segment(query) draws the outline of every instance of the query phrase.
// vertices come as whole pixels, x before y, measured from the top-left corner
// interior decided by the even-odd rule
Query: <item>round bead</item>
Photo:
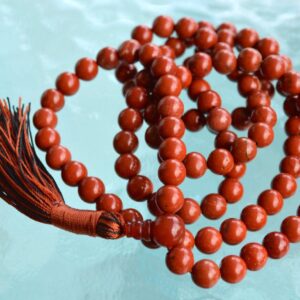
[[[273,80],[278,79],[285,73],[285,64],[283,60],[280,56],[276,55],[268,55],[264,60],[261,67],[261,70],[264,77],[265,78],[269,80]]]
[[[179,161],[182,161],[186,156],[186,147],[185,145],[180,139],[171,137],[164,140],[161,144],[159,148],[159,157],[163,160],[171,159],[175,159]]]
[[[217,149],[213,151],[212,151],[208,158],[207,163],[208,168],[214,173],[221,175],[224,175],[231,171],[234,166],[234,161],[232,156],[230,152],[224,149]]]
[[[186,171],[185,167],[183,163],[177,160],[173,159],[169,159],[164,161],[163,161],[160,166],[158,172],[159,179],[165,184],[170,185],[180,185],[184,180],[186,176]]]
[[[137,71],[136,67],[132,64],[128,64],[127,62],[123,61],[117,67],[115,71],[115,75],[118,81],[122,83],[124,83],[134,78],[137,72]]]
[[[287,72],[279,79],[278,84],[280,87],[280,91],[285,95],[296,95],[300,93],[300,73],[294,71],[290,71],[288,72]]]
[[[237,108],[233,110],[231,114],[232,120],[232,126],[237,129],[240,130],[244,130],[248,128],[251,124],[249,116],[249,111],[247,108],[243,107],[237,107]]]
[[[80,198],[84,201],[88,203],[92,203],[96,202],[97,198],[98,198],[105,192],[105,188],[103,183],[99,178],[93,177],[85,177],[79,184],[78,190]]]
[[[166,247],[171,248],[177,245],[181,240],[184,236],[185,232],[185,228],[184,223],[179,216],[166,214],[161,216],[160,216],[154,221],[152,229],[153,239],[158,245]]]
[[[237,60],[233,52],[228,50],[224,50],[226,49],[222,50],[221,50],[216,53],[213,58],[213,65],[217,72],[221,73],[222,74],[229,74],[235,70],[237,66]]]
[[[118,53],[116,49],[110,47],[106,47],[102,49],[101,49],[98,54],[97,57],[97,64],[104,69],[109,70],[113,69],[117,67],[119,61],[118,57]]]
[[[177,210],[177,215],[179,215],[181,217],[185,224],[191,224],[198,220],[201,214],[201,210],[199,204],[193,199],[189,198],[185,198],[182,206],[178,212]]]
[[[219,32],[223,30],[227,30],[231,32],[233,33],[231,34],[236,34],[237,32],[236,26],[233,24],[229,22],[225,22],[221,24],[220,24],[217,29],[217,32]]]
[[[211,72],[212,68],[212,62],[211,58],[208,54],[200,52],[201,53],[197,53],[190,58],[188,62],[188,67],[192,74],[197,77],[202,78],[206,76]]]
[[[179,38],[184,39],[192,37],[194,35],[198,28],[198,26],[197,22],[193,19],[188,17],[183,17],[185,18],[181,18],[177,23],[175,27],[175,29]]]
[[[39,129],[46,127],[48,127],[52,128],[56,127],[58,120],[56,115],[53,111],[53,110],[46,108],[42,108],[38,110],[37,110],[33,118],[33,122],[36,128]]]
[[[286,255],[289,250],[289,241],[286,236],[282,233],[278,232],[272,232],[268,234],[267,234],[264,239],[263,241],[263,245],[266,249],[270,258],[277,259],[279,259]]]
[[[176,57],[174,50],[170,47],[166,45],[163,45],[159,46],[159,47],[161,51],[161,55],[164,56],[166,56],[170,58],[175,59]]]
[[[164,213],[159,207],[157,203],[157,200],[156,193],[153,193],[147,200],[147,206],[150,213],[155,216],[159,216],[164,214]]]
[[[260,244],[256,243],[247,243],[241,250],[240,257],[244,260],[246,264],[248,269],[252,271],[257,271],[263,268],[267,262],[268,256],[267,249],[266,251],[265,247]]]
[[[166,45],[170,47],[174,52],[176,57],[178,57],[182,55],[185,51],[186,47],[186,45],[183,40],[177,38],[171,37],[166,41]]]
[[[245,48],[239,53],[238,60],[238,65],[241,70],[245,73],[252,73],[257,71],[260,67],[262,61],[262,57],[260,53],[256,49],[250,48]]]
[[[87,170],[85,166],[81,163],[76,161],[69,161],[62,169],[62,178],[64,182],[70,186],[74,186],[78,185],[81,180],[87,176]]]
[[[198,178],[204,175],[206,171],[207,168],[206,161],[205,157],[200,153],[194,152],[190,152],[192,153],[187,154],[184,160],[184,164],[186,169],[186,173],[188,177],[193,178]]]
[[[125,131],[136,131],[141,127],[143,119],[141,113],[137,110],[130,108],[126,108],[128,109],[124,109],[119,115],[118,122],[120,127]]]
[[[262,207],[263,207],[268,215],[273,215],[277,213],[282,209],[283,205],[283,198],[281,194],[278,191],[270,189],[264,191],[259,195],[257,203]]]
[[[170,74],[171,75],[175,75],[177,70],[176,64],[175,64],[174,60],[168,57],[164,56],[161,56],[154,59],[151,65],[151,72],[154,77],[160,77],[164,75]]]
[[[165,139],[171,137],[182,138],[185,132],[185,127],[184,123],[181,119],[174,117],[164,117],[160,122],[158,128],[159,134],[161,137]]]
[[[228,150],[230,150],[232,145],[236,139],[237,137],[236,133],[226,130],[224,131],[219,132],[215,139],[215,147],[218,148],[222,148]]]
[[[291,136],[292,135],[300,135],[300,117],[296,116],[293,116],[288,119],[285,125],[285,130],[287,134]]]
[[[257,148],[255,142],[248,138],[237,138],[233,144],[232,147],[231,152],[233,156],[236,163],[246,163],[254,159],[257,153]]]
[[[247,230],[246,226],[245,225],[242,221],[238,219],[231,218],[222,222],[220,229],[221,234],[224,242],[231,245],[235,245],[240,243],[246,238]]]
[[[221,262],[220,270],[222,279],[227,282],[232,284],[240,282],[245,276],[247,271],[247,267],[245,261],[241,258],[238,256],[234,255],[230,255],[225,257],[224,257]]]
[[[165,75],[161,77],[160,77],[156,83],[154,89],[154,93],[159,96],[162,97],[171,95],[173,96],[177,96],[181,93],[182,87],[180,80],[175,76],[171,75]]]
[[[121,211],[123,206],[122,203],[122,201],[117,195],[113,194],[104,194],[99,198],[97,199],[96,206],[97,211],[102,210],[109,212],[113,212],[113,213]]]
[[[146,89],[141,87],[136,86],[129,89],[126,94],[126,102],[128,106],[134,109],[140,110],[145,108],[147,105],[149,101],[149,99],[148,94]]]
[[[295,177],[296,178],[300,176],[300,161],[299,157],[293,156],[287,156],[281,161],[280,166],[280,171],[283,173],[287,173]]]
[[[207,124],[212,131],[214,132],[218,132],[222,131],[227,130],[231,123],[231,116],[229,112],[226,109],[217,107],[210,110],[210,111],[207,118]]]
[[[300,136],[291,136],[287,138],[284,144],[284,150],[286,155],[291,155],[298,156],[299,158],[300,154]]]
[[[133,177],[128,181],[127,188],[128,195],[134,200],[137,201],[143,201],[147,200],[150,195],[152,194],[153,190],[153,185],[149,178],[144,176],[138,175]]]
[[[188,89],[188,95],[191,100],[196,101],[197,98],[202,92],[210,90],[210,86],[208,82],[203,79],[199,78],[195,78],[197,79],[193,79]]]
[[[288,238],[289,242],[294,243],[300,242],[300,217],[298,216],[290,216],[286,218],[285,218],[281,226],[281,232]]]
[[[222,237],[219,231],[216,229],[212,227],[205,227],[198,231],[198,232],[195,238],[195,244],[199,251],[200,251],[207,254],[211,254],[217,252],[220,248],[222,244]]]
[[[201,210],[204,216],[209,219],[218,219],[222,217],[225,213],[227,209],[227,205],[226,200],[222,195],[216,194],[208,194],[208,195],[204,197],[201,203]]]
[[[66,148],[60,145],[53,145],[47,152],[46,159],[48,166],[52,168],[52,169],[59,170],[67,163],[71,160],[71,155],[70,151]]]
[[[248,137],[254,141],[256,143],[257,147],[265,147],[270,145],[273,141],[274,137],[274,133],[272,127],[264,123],[254,123],[250,128],[248,132]]]
[[[149,43],[146,44],[140,47],[139,54],[139,59],[141,63],[145,66],[150,66],[155,58],[161,55],[161,51],[159,47],[153,44]]]
[[[141,167],[139,159],[134,155],[132,154],[121,154],[115,163],[115,170],[120,177],[127,179],[129,179],[135,176],[139,173]]]
[[[216,107],[220,107],[221,105],[221,99],[220,95],[217,92],[210,90],[206,91],[205,91],[199,94],[197,101],[197,106],[200,113],[207,113],[211,110]]]
[[[166,257],[166,264],[169,270],[174,273],[179,275],[184,274],[191,271],[192,268],[194,263],[194,258],[193,254],[191,250],[183,247],[173,247],[168,253]]]
[[[64,99],[64,95],[55,89],[48,89],[42,94],[41,99],[41,105],[43,108],[47,108],[55,112],[60,111],[63,107],[65,102]]]
[[[251,109],[256,109],[263,106],[270,106],[271,102],[271,97],[265,92],[261,91],[257,91],[250,94],[247,99],[247,108],[253,110]]]
[[[36,145],[42,150],[45,151],[52,147],[53,146],[58,145],[60,142],[60,137],[57,131],[52,128],[48,127],[43,127],[45,128],[40,129],[36,135],[35,137],[35,141]]]
[[[192,270],[192,278],[194,283],[200,287],[205,288],[210,288],[214,286],[218,281],[220,277],[220,272],[219,268],[217,264],[211,260],[207,259],[202,259],[195,264]]]
[[[136,40],[135,39],[131,39],[126,41],[121,44],[118,50],[118,53],[119,59],[125,61],[130,64],[134,63],[138,58],[138,52],[140,48],[140,43]]]
[[[163,117],[170,116],[177,117],[181,117],[184,112],[184,105],[181,99],[177,97],[173,96],[166,96],[159,101],[157,109],[158,109],[159,114]]]
[[[73,95],[78,91],[79,87],[79,81],[78,77],[74,74],[69,72],[65,72],[58,76],[58,77],[56,80],[56,86],[59,91],[63,94],[69,96]]]
[[[194,41],[196,46],[201,50],[205,50],[210,48],[214,46],[218,41],[218,37],[215,31],[207,27],[203,27],[199,29],[198,29],[195,36]]]
[[[154,104],[148,104],[143,113],[143,116],[148,125],[155,125],[159,122],[160,118],[160,115],[157,110],[157,106]]]
[[[132,153],[137,149],[138,145],[138,139],[136,135],[132,132],[128,131],[119,131],[121,132],[117,133],[113,141],[113,144],[116,151],[117,152],[120,154]]]
[[[259,106],[261,107],[257,107],[253,112],[251,116],[251,122],[256,123],[260,123],[258,122],[264,123],[272,127],[273,127],[276,125],[277,121],[277,117],[276,113],[271,107],[267,106]],[[300,129],[299,132],[300,134]]]
[[[226,199],[227,203],[235,203],[241,199],[243,195],[243,185],[237,179],[231,178],[227,178],[221,182],[219,186],[219,193]]]
[[[142,216],[136,209],[130,208],[128,209],[122,210],[121,214],[122,214],[123,217],[125,222],[131,223],[135,223],[139,221],[143,221],[143,217]]]
[[[178,188],[174,186],[168,185],[161,187],[157,192],[156,197],[156,201],[159,208],[165,213],[169,213],[173,214],[180,210],[182,207],[184,203],[184,197],[182,191]]]
[[[244,28],[238,33],[236,37],[236,41],[237,47],[241,49],[243,48],[252,47],[256,44],[259,39],[259,37],[258,33],[254,30],[250,28]]]
[[[234,46],[235,40],[235,34],[230,30],[226,29],[222,29],[217,32],[218,38],[218,43],[223,43],[227,44],[230,48]]]
[[[189,109],[191,110],[186,111],[182,118],[186,128],[187,130],[195,132],[201,130],[205,125],[206,124],[206,120],[203,114],[199,113],[198,110],[194,109]]]
[[[152,29],[147,26],[143,25],[139,25],[134,28],[131,34],[131,37],[139,42],[142,45],[151,42],[153,37],[153,34],[151,30]]]
[[[148,127],[145,133],[145,140],[149,147],[153,148],[154,149],[158,149],[162,141],[162,139],[159,134],[159,132],[157,126],[151,126],[149,127]]]
[[[247,74],[239,76],[238,81],[238,90],[241,96],[246,97],[255,92],[259,91],[261,88],[261,83],[258,77],[252,75]]]
[[[285,173],[280,173],[273,178],[272,183],[272,189],[274,189],[278,191],[282,196],[283,198],[287,198],[292,196],[295,192],[297,188],[297,183],[295,179],[292,175]]]
[[[174,29],[174,22],[172,18],[168,16],[159,16],[154,20],[153,24],[152,29],[154,33],[160,37],[165,37],[163,38],[169,37],[172,33]]]
[[[241,219],[245,224],[248,230],[253,231],[255,231],[259,230],[264,227],[267,221],[267,214],[263,207],[262,207],[258,205],[247,205],[242,211],[241,215]]]
[[[185,233],[183,238],[177,246],[178,247],[182,247],[186,248],[191,249],[193,248],[195,243],[194,241],[194,237],[192,233],[188,230],[186,228]]]
[[[95,60],[94,60],[90,58],[81,58],[77,63],[75,69],[76,74],[80,79],[88,81],[93,79],[97,76],[98,72],[98,66]]]
[[[190,85],[192,81],[192,74],[189,69],[183,66],[178,66],[176,69],[176,75],[177,79],[178,77],[181,82],[183,90],[184,89],[190,86]]]
[[[227,178],[233,178],[237,179],[242,178],[246,171],[246,164],[235,164],[232,170],[228,173],[226,175]]]
[[[275,39],[266,37],[268,38],[266,38],[260,39],[255,46],[256,46],[256,48],[261,54],[263,58],[273,54],[278,54],[279,52],[279,44]]]

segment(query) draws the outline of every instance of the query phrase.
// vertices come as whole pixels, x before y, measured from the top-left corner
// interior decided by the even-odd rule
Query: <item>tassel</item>
[[[78,234],[82,234],[92,236],[97,236],[108,239],[116,239],[124,236],[125,227],[125,223],[121,214],[102,211],[79,210],[70,207],[65,204],[63,197],[56,183],[36,154],[30,128],[30,105],[23,106],[20,99],[18,107],[11,107],[9,100],[7,100],[0,100],[0,197],[20,212],[30,218],[41,223],[50,224],[65,230]]]

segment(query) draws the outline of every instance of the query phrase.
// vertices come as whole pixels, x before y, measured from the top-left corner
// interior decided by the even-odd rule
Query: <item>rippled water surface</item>
[[[188,276],[174,276],[164,266],[165,249],[152,251],[133,240],[108,241],[73,235],[29,220],[0,201],[0,299],[10,300],[23,299],[39,300],[58,299],[158,299],[255,300],[271,299],[280,300],[300,299],[300,264],[299,245],[292,245],[289,254],[280,261],[269,261],[266,267],[258,273],[249,272],[243,282],[237,285],[229,285],[220,281],[216,287],[210,290],[198,289]],[[300,69],[299,51],[300,1],[238,1],[234,0],[176,1],[136,1],[96,0],[90,1],[68,0],[0,0],[0,29],[1,45],[0,50],[1,72],[0,89],[1,97],[9,96],[15,100],[20,96],[31,102],[34,110],[38,108],[40,95],[45,88],[53,87],[56,76],[62,71],[71,70],[78,58],[85,56],[94,57],[99,49],[108,45],[116,47],[130,36],[131,29],[138,24],[150,24],[157,14],[168,14],[177,19],[183,16],[191,16],[198,20],[204,19],[217,24],[223,21],[233,21],[238,27],[253,26],[264,36],[272,36],[280,41],[282,52],[292,57],[296,69]],[[135,207],[142,211],[145,217],[149,217],[144,203],[133,203],[128,200],[125,182],[118,179],[112,167],[116,158],[111,141],[118,128],[116,120],[119,111],[125,107],[120,85],[116,81],[112,73],[100,71],[98,78],[93,82],[83,85],[77,96],[67,99],[66,107],[59,115],[59,127],[63,144],[71,149],[74,159],[83,161],[87,166],[91,175],[96,175],[103,179],[109,192],[114,192],[121,196],[127,207]],[[260,191],[267,188],[282,156],[283,128],[285,117],[282,113],[282,98],[275,97],[273,104],[278,113],[279,122],[276,126],[276,137],[272,146],[259,152],[257,159],[249,165],[248,174],[241,180],[245,186],[245,194],[241,202],[229,208],[228,215],[237,217],[245,203],[254,203]],[[219,179],[207,172],[206,178],[194,181],[187,180],[182,188],[187,196],[200,200],[203,195],[216,191]],[[213,74],[209,77],[212,86],[220,92],[226,107],[230,110],[243,103],[234,86],[219,75]],[[270,219],[266,227],[260,233],[249,233],[245,242],[260,241],[266,232],[279,229],[280,220],[286,215],[295,213],[299,198],[298,194],[287,200],[282,213]],[[212,149],[213,136],[205,130],[195,134],[186,134],[185,139],[190,151],[199,151],[207,155]],[[143,172],[153,179],[157,188],[159,184],[156,178],[156,153],[148,149],[142,141],[138,153],[143,163]],[[59,174],[55,172],[55,177],[61,187],[66,200],[72,206],[82,208],[86,207],[79,199],[75,190],[67,187],[61,182]],[[240,245],[235,247],[224,246],[214,258],[218,263],[225,254],[239,254]],[[203,218],[190,228],[195,234],[199,228],[211,224]],[[194,104],[184,97],[187,109]],[[206,257],[195,250],[196,259]],[[144,127],[139,134],[142,140]]]

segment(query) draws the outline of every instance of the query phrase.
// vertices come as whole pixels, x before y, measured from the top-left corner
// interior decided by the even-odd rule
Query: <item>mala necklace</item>
[[[132,32],[131,39],[122,43],[118,50],[110,47],[102,48],[95,59],[83,58],[76,64],[75,73],[64,72],[56,79],[56,88],[45,91],[40,99],[42,107],[34,115],[33,122],[38,131],[35,140],[37,146],[46,153],[46,162],[52,169],[61,171],[62,179],[67,185],[77,187],[80,198],[87,203],[96,203],[97,210],[77,210],[66,205],[56,183],[40,161],[34,150],[29,127],[29,107],[11,108],[9,102],[0,101],[0,195],[4,200],[29,217],[39,222],[51,224],[74,233],[113,239],[125,236],[141,240],[146,247],[155,248],[162,246],[167,248],[166,265],[173,273],[180,274],[191,273],[193,281],[200,287],[209,288],[215,285],[220,277],[231,284],[239,282],[245,277],[247,269],[256,272],[265,265],[268,258],[279,259],[287,254],[290,243],[300,242],[300,208],[296,216],[289,216],[283,220],[280,232],[271,232],[265,236],[262,243],[248,243],[241,250],[240,255],[230,255],[223,258],[219,266],[209,258],[194,262],[193,247],[206,254],[212,254],[219,250],[223,243],[234,245],[241,243],[245,238],[248,231],[257,231],[264,227],[268,217],[277,213],[283,208],[284,199],[293,196],[297,187],[296,179],[300,174],[300,123],[299,114],[300,74],[292,70],[292,64],[289,58],[279,53],[279,43],[271,38],[260,38],[255,30],[247,28],[238,32],[232,23],[223,23],[216,29],[208,21],[197,22],[190,18],[182,18],[175,24],[169,16],[158,16],[151,27],[137,26]],[[139,202],[146,201],[149,211],[156,217],[154,221],[144,219],[136,209],[123,209],[122,201],[117,195],[105,193],[105,186],[100,178],[89,176],[85,165],[72,159],[70,151],[61,145],[59,133],[55,129],[58,120],[56,113],[64,107],[65,96],[71,96],[79,90],[80,80],[89,81],[97,77],[98,67],[107,70],[115,70],[116,77],[123,85],[123,93],[128,107],[119,113],[118,122],[121,130],[114,138],[113,145],[119,156],[115,164],[115,171],[122,178],[128,180],[127,191],[131,199]],[[255,205],[248,205],[242,211],[240,219],[230,218],[223,221],[219,229],[204,226],[195,236],[184,226],[193,223],[202,215],[209,219],[219,219],[226,213],[227,205],[237,202],[243,197],[243,186],[239,180],[246,173],[246,164],[255,158],[258,148],[267,147],[272,143],[274,136],[273,128],[277,121],[276,113],[271,107],[271,100],[275,92],[272,80],[277,80],[276,90],[286,98],[283,107],[288,118],[285,128],[288,137],[284,144],[285,156],[280,164],[280,173],[273,178],[270,188],[260,194]],[[146,142],[152,149],[158,149],[159,170],[158,176],[163,185],[155,192],[150,178],[140,174],[141,162],[134,154],[139,142],[135,133],[141,126],[144,120],[148,125],[145,135]],[[231,114],[222,107],[221,97],[204,78],[210,73],[213,67],[238,85],[238,91],[246,100],[246,107],[238,107]],[[225,176],[217,192],[205,196],[200,203],[184,195],[178,186],[187,178],[201,178],[208,169],[217,175]],[[188,152],[182,138],[186,130],[197,131],[205,126],[216,135],[215,148],[206,159],[200,152]],[[183,101],[178,97],[184,88],[196,107],[185,112]],[[175,59],[183,55],[186,48],[195,46],[195,54],[186,58],[182,66],[176,65]],[[248,137],[238,137],[236,133],[228,130],[230,125],[239,130],[248,130]],[[167,40],[164,45],[158,46],[152,43],[153,33]],[[137,71],[136,62],[140,62],[144,68]],[[236,58],[234,45],[239,52]]]

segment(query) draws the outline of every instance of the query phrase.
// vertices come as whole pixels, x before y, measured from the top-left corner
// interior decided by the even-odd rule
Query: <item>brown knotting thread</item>
[[[19,107],[11,107],[9,100],[0,100],[0,197],[19,211],[34,220],[40,222],[53,225],[60,228],[74,233],[92,236],[99,236],[108,239],[116,239],[122,237],[125,232],[125,223],[122,215],[103,211],[96,211],[80,210],[72,208],[66,205],[62,195],[56,183],[36,154],[33,144],[29,121],[30,105],[24,107],[19,99]]]

